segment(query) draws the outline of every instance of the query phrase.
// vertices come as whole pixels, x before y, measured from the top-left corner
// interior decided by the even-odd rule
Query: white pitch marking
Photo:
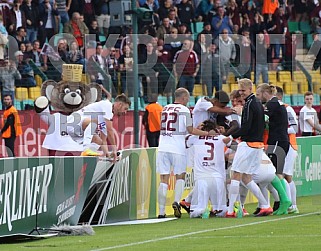
[[[220,228],[208,229],[198,231],[182,234],[170,236],[159,238],[142,241],[119,245],[108,247],[98,249],[90,250],[93,251],[101,251],[115,249],[134,246],[139,245],[167,240],[175,239],[188,236],[194,235],[201,234],[214,231],[226,230],[231,229],[243,227],[256,225],[273,222],[287,220],[295,218],[303,217],[318,214],[320,214],[321,212],[313,212],[311,213],[303,214],[299,215],[291,216],[283,218],[276,218],[271,220],[267,220],[255,222],[244,224],[236,225],[225,227]]]
[[[272,234],[268,234],[266,235],[251,235],[239,236],[235,235],[225,236],[211,236],[193,237],[189,237],[189,239],[210,239],[217,238],[215,239],[222,238],[270,238],[268,237],[275,238],[300,238],[304,237],[304,238],[308,237],[311,238],[316,237],[314,238],[319,238],[321,235],[301,235],[301,233],[298,237],[298,235],[288,235]]]

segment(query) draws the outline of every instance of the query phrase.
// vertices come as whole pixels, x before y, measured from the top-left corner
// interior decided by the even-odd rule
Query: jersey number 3
[[[209,153],[209,156],[205,157],[204,156],[204,161],[212,161],[214,158],[214,143],[206,142],[205,141],[205,145],[210,146],[210,149],[207,150],[207,153]]]

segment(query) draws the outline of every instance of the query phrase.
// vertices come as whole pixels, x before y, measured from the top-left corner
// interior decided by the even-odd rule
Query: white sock
[[[248,193],[248,189],[244,186],[243,182],[240,186],[239,195],[240,193],[240,200],[242,207],[244,204]]]
[[[185,180],[181,179],[177,179],[179,180],[176,180],[175,189],[175,199],[174,201],[179,203],[182,197],[182,195],[184,190]]]
[[[296,196],[297,192],[296,190],[296,186],[294,182],[295,181],[291,181],[289,184],[290,189],[291,193],[291,197],[292,205],[293,208],[296,208]]]
[[[229,202],[228,213],[233,213],[234,209],[234,204],[236,200],[239,193],[240,181],[235,180],[231,180],[231,182],[229,192]]]
[[[158,197],[159,209],[159,213],[160,215],[164,215],[165,214],[166,198],[167,193],[168,185],[164,183],[160,183],[158,190]]]
[[[280,200],[277,190],[273,187],[271,183],[269,183],[267,187],[267,188],[272,195],[274,199],[274,201],[280,201]]]
[[[291,190],[289,184],[285,178],[284,181],[286,185],[286,193],[290,201],[292,201],[291,198]]]
[[[260,189],[256,183],[252,180],[246,185],[247,187],[254,195],[258,200],[261,207],[262,208],[268,208],[271,206],[269,205],[268,205],[266,200],[263,195]]]
[[[97,123],[93,122],[91,122],[91,124],[90,122],[86,128],[85,127],[84,133],[84,137],[83,144],[84,150],[88,149],[90,146],[92,140],[93,134],[94,136],[95,131],[97,128]]]
[[[185,199],[186,202],[191,203],[193,194],[194,188],[193,188]]]
[[[261,191],[261,192],[266,200],[267,204],[270,205],[269,194],[267,189],[265,185],[264,187],[259,186],[259,187]],[[258,207],[261,208],[262,206],[261,204],[260,206],[260,202]]]

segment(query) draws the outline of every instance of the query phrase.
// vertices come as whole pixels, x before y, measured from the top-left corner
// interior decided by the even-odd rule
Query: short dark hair
[[[121,102],[129,105],[130,106],[131,106],[131,102],[129,98],[124,94],[123,93],[119,95],[115,98],[115,102]]]
[[[216,122],[215,122],[211,120],[206,120],[202,122],[201,130],[204,131],[209,131],[214,130],[218,127],[217,126]]]
[[[283,96],[284,94],[284,92],[282,88],[278,86],[275,86],[277,94]]]
[[[313,92],[309,91],[307,91],[306,93],[305,91],[304,97],[309,96],[311,96],[312,95],[313,97]]]
[[[215,93],[214,98],[220,102],[221,104],[225,104],[227,105],[230,101],[230,99],[228,95],[225,91],[221,90],[216,92]]]

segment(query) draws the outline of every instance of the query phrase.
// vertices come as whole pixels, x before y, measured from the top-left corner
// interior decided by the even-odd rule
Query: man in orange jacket
[[[2,121],[3,127],[1,130],[1,134],[5,141],[5,145],[7,150],[8,157],[15,157],[14,146],[14,144],[16,137],[22,134],[21,122],[19,117],[18,112],[12,103],[12,99],[10,95],[5,95],[3,98],[3,102],[6,108],[3,114],[3,119]]]

